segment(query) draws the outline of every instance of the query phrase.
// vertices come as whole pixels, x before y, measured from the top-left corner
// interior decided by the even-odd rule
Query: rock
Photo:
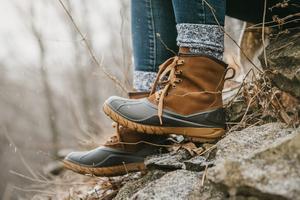
[[[244,98],[240,94],[230,105],[225,108],[226,114],[226,120],[229,122],[240,122],[247,108],[247,105]],[[249,112],[252,112],[252,107],[248,108],[250,109]]]
[[[176,152],[167,153],[158,155],[156,155],[149,157],[145,160],[145,164],[147,168],[151,168],[151,169],[155,168],[162,169],[183,169],[185,166],[183,162],[191,157],[187,150],[183,149],[181,149]]]
[[[300,129],[284,128],[282,124],[273,123],[262,126],[250,128],[232,133],[218,143],[218,149],[216,155],[216,166],[208,170],[207,178],[228,194],[232,196],[251,196],[258,199],[291,199],[295,200],[300,199]]]
[[[146,165],[150,168],[147,174],[137,173],[131,173],[123,176],[97,179],[89,179],[83,176],[86,184],[72,186],[73,190],[67,190],[65,196],[74,199],[106,199],[125,200],[129,199],[136,200],[145,199],[182,200],[180,199],[197,200],[276,200],[300,200],[300,128],[286,128],[282,123],[271,123],[260,126],[248,128],[240,131],[236,131],[228,134],[215,145],[207,144],[202,144],[203,149],[207,149],[211,148],[211,150],[201,156],[191,157],[187,150],[182,148],[174,152],[150,157],[146,161]],[[203,171],[206,165],[210,166],[207,171]],[[77,180],[72,174],[73,180]]]
[[[261,126],[257,126],[249,128],[243,129],[245,130],[233,132],[229,134],[224,138],[217,143],[216,162],[221,159],[239,159],[247,157],[252,155],[254,151],[264,148],[269,145],[270,145],[280,138],[288,135],[296,129],[290,128],[284,128],[284,124],[278,123],[270,123]]]
[[[141,179],[129,182],[123,187],[121,188],[114,200],[123,200],[128,199],[132,196],[137,192],[142,189],[149,183],[158,179],[164,175],[165,173],[165,172],[158,170],[151,170],[144,176]]]
[[[299,74],[300,64],[300,32],[293,32],[289,34],[282,34],[281,36],[271,40],[269,45],[266,49],[266,53],[268,65],[266,65],[264,59],[264,55],[260,56],[260,60],[262,64],[263,69],[269,70],[273,70],[277,73],[272,73],[268,74],[274,84],[280,89],[293,95],[298,98],[300,98],[300,78]]]
[[[214,162],[210,161],[207,161],[207,158],[203,156],[196,156],[186,161],[184,161],[185,167],[186,170],[195,171],[203,171],[206,167],[206,166],[210,167],[213,166]]]
[[[205,185],[202,185],[202,179],[203,173],[187,171],[188,170],[178,170],[171,172],[167,173],[161,178],[149,183],[144,188],[133,195],[130,199],[138,200],[140,199],[145,200],[149,199],[170,200],[222,200],[226,199],[225,193],[219,190],[209,181],[205,181]]]
[[[200,200],[225,200],[226,198],[226,193],[225,193],[218,188],[210,181],[206,180],[203,185],[203,187],[201,184],[200,190],[199,192],[195,192],[191,194],[189,199]]]
[[[131,199],[138,200],[157,199],[172,200],[199,199],[201,185],[201,180],[202,174],[198,172],[193,172],[185,170],[175,170],[177,171],[170,172],[166,174],[162,177],[148,184],[144,188],[133,195]],[[193,198],[197,196],[199,198]]]

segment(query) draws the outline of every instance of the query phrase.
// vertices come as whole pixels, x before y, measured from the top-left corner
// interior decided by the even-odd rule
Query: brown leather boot
[[[222,93],[226,73],[229,69],[225,63],[212,57],[186,54],[180,54],[180,55],[169,59],[161,65],[158,75],[151,92],[148,98],[132,100],[119,97],[110,97],[104,104],[103,108],[105,113],[118,123],[131,129],[150,134],[174,134],[185,135],[196,139],[196,141],[211,141],[220,137],[224,134],[225,124],[225,116],[223,108]],[[160,90],[155,91],[160,84]]]
[[[81,174],[90,174],[98,176],[111,176],[122,175],[131,172],[145,170],[144,161],[145,157],[151,155],[159,153],[165,145],[162,144],[166,141],[166,137],[160,136],[155,136],[138,133],[135,131],[121,126],[117,124],[116,127],[117,130],[115,135],[110,138],[104,145],[90,151],[71,152],[63,161],[66,168]],[[129,93],[129,98],[140,98],[150,94],[148,93],[138,93]]]

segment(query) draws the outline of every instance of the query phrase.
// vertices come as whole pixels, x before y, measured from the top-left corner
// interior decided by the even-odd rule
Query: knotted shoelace
[[[183,80],[177,77],[183,72],[181,70],[177,70],[177,67],[183,65],[185,61],[181,60],[178,56],[176,56],[169,59],[159,66],[159,70],[156,78],[152,87],[150,94],[151,95],[155,93],[156,96],[156,100],[158,101],[158,115],[160,122],[161,125],[162,123],[162,117],[163,107],[164,97],[166,96],[169,89],[171,87],[175,88],[177,83],[179,83]],[[154,91],[156,90],[158,85],[163,87],[164,88],[156,92]],[[171,61],[173,61],[169,65],[167,64]],[[167,74],[169,74],[167,78],[166,79]]]
[[[149,96],[153,95],[154,93],[156,96],[156,101],[158,101],[158,117],[160,121],[161,126],[162,124],[162,118],[164,99],[170,87],[176,88],[176,84],[177,84],[183,81],[179,78],[182,73],[182,70],[178,70],[177,67],[180,66],[184,65],[184,60],[180,59],[177,55],[167,60],[162,64],[159,66],[159,70],[156,78],[154,82]],[[218,93],[222,93],[222,92],[219,88],[223,80],[225,81],[229,79],[232,79],[235,75],[235,71],[233,68],[229,67],[224,71],[224,73],[221,79],[216,88],[216,91],[202,91],[200,92],[206,93],[210,93],[214,94]],[[226,74],[230,70],[232,70],[232,75],[229,77],[225,79]],[[157,91],[156,90],[158,86],[162,88]],[[170,63],[171,61],[171,64],[167,64]]]
[[[142,144],[147,144],[152,146],[168,148],[173,146],[172,145],[162,144],[155,143],[143,140],[142,140],[135,142],[124,142],[122,138],[121,132],[121,128],[119,124],[118,123],[114,123],[112,124],[113,128],[116,128],[116,132],[115,135],[111,136],[108,141],[104,144],[102,145],[107,146],[109,146],[122,145],[122,148],[125,149],[125,145],[138,145],[144,143]]]

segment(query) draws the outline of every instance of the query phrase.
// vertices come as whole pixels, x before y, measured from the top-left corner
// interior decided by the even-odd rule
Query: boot
[[[130,172],[145,170],[144,160],[147,156],[159,153],[164,146],[163,144],[166,138],[162,136],[158,137],[154,137],[150,135],[142,134],[124,127],[117,125],[117,134],[113,136],[102,146],[90,151],[73,152],[67,155],[63,162],[65,167],[66,168],[81,174],[89,174],[99,176],[110,176],[123,175]],[[144,95],[149,93],[130,93],[129,98],[140,98],[146,96]]]
[[[133,100],[114,96],[105,101],[103,108],[104,112],[115,121],[121,125],[137,131],[150,134],[175,134],[187,136],[195,141],[202,142],[207,142],[214,141],[222,136],[225,131],[225,116],[222,99],[222,92],[226,74],[229,69],[225,63],[221,61],[209,56],[180,53],[179,55],[171,58],[161,65],[150,95],[146,98]],[[234,70],[231,78],[234,76]]]

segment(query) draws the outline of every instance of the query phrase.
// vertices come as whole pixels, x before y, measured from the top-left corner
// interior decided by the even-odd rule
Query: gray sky
[[[39,53],[37,45],[30,31],[30,20],[32,20],[30,13],[30,5],[33,4],[35,16],[34,22],[41,33],[47,48],[47,65],[51,66],[53,73],[63,70],[63,67],[68,67],[72,65],[72,41],[65,24],[62,19],[63,17],[67,18],[57,0],[0,0],[0,42],[1,46],[0,51],[0,63],[5,65],[12,73],[27,73],[23,70],[31,70],[38,67]],[[91,37],[93,45],[97,53],[108,47],[111,33],[104,28],[111,22],[119,26],[120,14],[119,0],[111,0],[107,1],[101,0],[91,0],[87,1],[81,0],[71,0],[72,4],[75,5],[76,9],[80,8],[83,1],[87,2],[87,15],[93,35]],[[83,19],[80,15],[74,14],[75,20],[80,24]],[[79,43],[83,44],[82,42],[78,41]]]

